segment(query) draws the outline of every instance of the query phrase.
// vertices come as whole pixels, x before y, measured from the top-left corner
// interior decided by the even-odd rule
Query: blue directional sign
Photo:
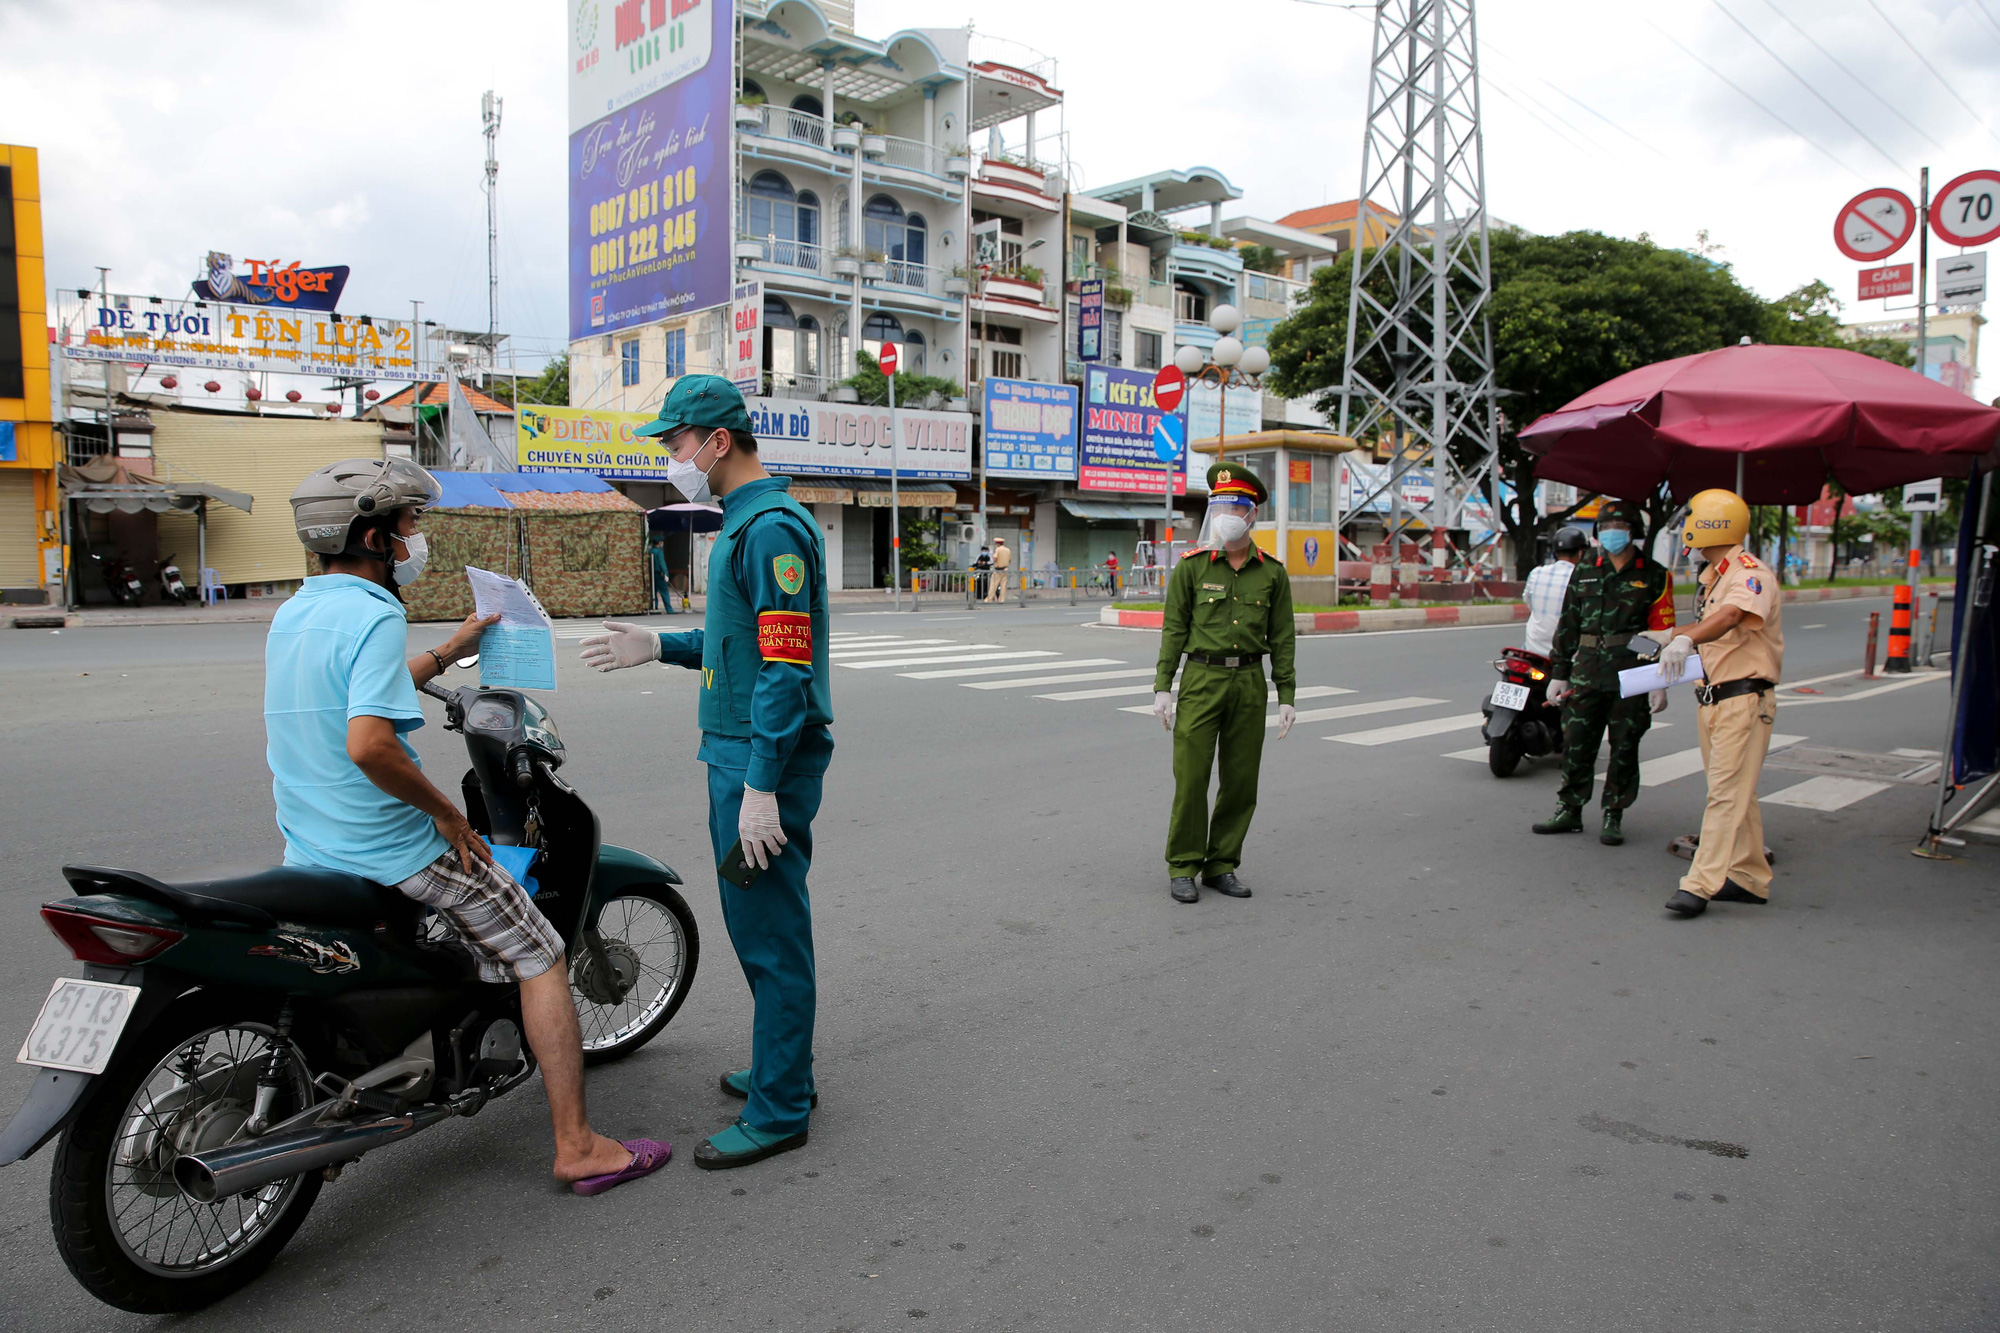
[[[1179,415],[1161,415],[1156,422],[1153,434],[1153,447],[1156,455],[1162,462],[1171,463],[1180,457],[1185,444],[1185,423]]]

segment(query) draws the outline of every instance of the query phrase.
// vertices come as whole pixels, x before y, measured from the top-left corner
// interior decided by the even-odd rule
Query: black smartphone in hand
[[[739,838],[726,855],[718,868],[718,873],[726,880],[742,888],[749,888],[762,872],[762,868],[745,858],[743,841]]]

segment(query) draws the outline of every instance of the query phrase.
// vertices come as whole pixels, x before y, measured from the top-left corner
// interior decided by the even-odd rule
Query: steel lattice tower
[[[1401,501],[1402,477],[1427,463],[1434,468],[1435,496],[1428,516],[1433,527],[1460,527],[1465,498],[1484,485],[1497,486],[1497,440],[1492,345],[1488,309],[1491,291],[1474,0],[1378,0],[1375,18],[1339,430],[1367,443],[1389,434],[1398,442],[1387,478],[1354,509],[1358,514],[1387,490],[1391,548],[1408,520]],[[1371,201],[1381,203],[1397,220],[1384,241],[1370,250]]]

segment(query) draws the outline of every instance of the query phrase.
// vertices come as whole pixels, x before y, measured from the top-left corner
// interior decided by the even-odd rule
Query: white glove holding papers
[[[658,633],[632,623],[605,621],[602,626],[607,633],[586,638],[581,641],[581,657],[585,664],[603,672],[640,665],[659,660],[660,642]]]
[[[761,869],[766,869],[788,841],[781,828],[777,799],[774,792],[764,792],[745,785],[739,817],[739,836],[743,846],[745,860]]]
[[[1687,635],[1681,634],[1674,637],[1661,652],[1657,661],[1663,680],[1676,684],[1684,673],[1688,658],[1694,652],[1694,645]]]

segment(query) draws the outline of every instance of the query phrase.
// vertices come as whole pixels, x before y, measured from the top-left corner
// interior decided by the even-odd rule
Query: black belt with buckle
[[[1231,669],[1261,665],[1262,654],[1225,655],[1196,652],[1189,652],[1185,655],[1189,661],[1206,665]]]
[[[1746,678],[1711,685],[1706,683],[1698,684],[1693,688],[1698,704],[1709,706],[1737,696],[1760,693],[1776,689],[1776,683],[1762,678]]]
[[[1602,635],[1588,633],[1579,635],[1579,643],[1582,648],[1614,650],[1627,648],[1637,632],[1620,632]]]

